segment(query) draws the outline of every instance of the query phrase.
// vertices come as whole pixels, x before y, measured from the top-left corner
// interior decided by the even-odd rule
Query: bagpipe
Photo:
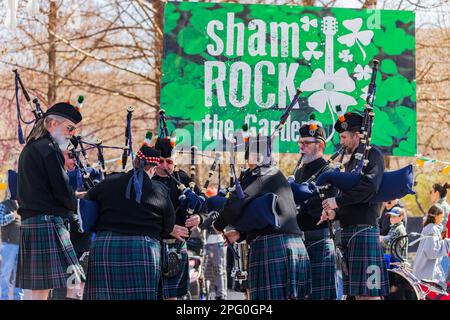
[[[26,124],[26,125],[35,123],[44,118],[44,113],[41,108],[38,98],[36,96],[32,101],[23,83],[19,73],[17,69],[14,69],[13,72],[15,75],[15,96],[17,112],[18,126],[18,139],[20,144],[25,144],[25,141],[21,124],[22,123]],[[24,120],[22,117],[19,99],[19,87],[24,95],[26,101],[30,108],[35,118],[35,119],[28,121]]]
[[[354,169],[350,172],[340,172],[340,170],[325,172],[318,177],[316,184],[318,186],[332,185],[340,190],[344,192],[350,190],[359,183],[363,174],[363,170],[369,162],[368,158],[371,147],[370,144],[374,114],[373,109],[373,105],[375,97],[376,87],[375,79],[378,69],[379,61],[374,58],[372,68],[372,73],[367,95],[360,135],[361,139],[354,157],[358,160]],[[376,203],[404,197],[406,194],[416,194],[413,189],[414,181],[413,166],[409,165],[401,169],[393,171],[384,172],[382,182],[376,195],[369,202]]]
[[[126,125],[125,132],[125,141],[122,156],[122,171],[124,171],[125,170],[128,158],[132,151],[130,146],[131,140],[131,126],[132,114],[134,110],[134,106],[128,106],[127,109]]]
[[[177,186],[181,193],[179,197],[180,204],[180,208],[185,209],[188,215],[192,215],[195,212],[199,212],[202,208],[205,201],[205,198],[196,194],[190,187],[186,186],[167,170],[164,170],[167,176],[175,182]]]

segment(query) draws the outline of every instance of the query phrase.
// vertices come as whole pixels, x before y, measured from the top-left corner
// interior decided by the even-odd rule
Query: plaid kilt
[[[25,289],[38,290],[65,288],[70,284],[74,285],[85,279],[84,273],[79,263],[70,239],[70,234],[65,224],[66,220],[62,217],[50,215],[39,215],[23,220],[21,224],[20,233],[20,245],[17,275],[17,287]]]
[[[159,241],[148,236],[137,236],[127,235],[106,231],[99,231],[97,235],[90,252],[87,277],[84,292],[84,300],[156,300],[158,292],[158,285],[161,272],[161,246]]]
[[[334,244],[332,239],[328,238],[322,240],[310,241],[306,240],[305,243],[310,261],[311,265],[312,285],[312,289],[311,293],[308,297],[309,300],[333,300],[337,299],[336,258]]]
[[[342,244],[344,249],[344,253],[348,268],[349,276],[343,275],[344,290],[344,294],[350,296],[387,296],[389,293],[389,285],[388,276],[383,251],[379,239],[379,228],[372,226],[355,226],[344,228],[342,232]],[[352,237],[357,231],[361,231],[356,236]]]
[[[161,277],[161,293],[163,299],[174,298],[179,298],[184,296],[188,293],[189,287],[189,269],[187,247],[186,242],[181,243],[177,242],[172,244],[168,244],[169,249],[176,247],[180,249],[179,253],[181,254],[181,270],[179,274],[173,277],[167,277],[163,275]]]
[[[310,263],[306,249],[300,236],[288,234],[272,235],[260,236],[253,240],[250,245],[249,262],[249,288],[251,300],[275,300],[302,299],[309,295],[311,290],[311,270]]]

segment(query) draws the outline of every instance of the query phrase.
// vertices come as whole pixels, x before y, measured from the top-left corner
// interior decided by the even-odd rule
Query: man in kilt
[[[22,219],[17,282],[17,286],[25,289],[25,299],[40,300],[47,300],[50,289],[71,287],[69,285],[78,283],[84,276],[72,245],[67,227],[68,217],[77,207],[77,202],[74,192],[68,184],[68,177],[64,168],[64,159],[62,151],[66,149],[77,124],[83,119],[80,113],[74,106],[67,103],[58,103],[47,110],[43,118],[38,120],[27,138],[27,142],[19,157],[18,183],[19,213]]]
[[[84,293],[84,300],[158,300],[158,286],[161,274],[161,237],[173,230],[175,219],[175,213],[166,188],[159,182],[151,179],[160,160],[160,151],[144,144],[137,153],[134,165],[135,171],[131,170],[126,173],[116,174],[107,178],[90,189],[85,198],[97,202],[99,206],[100,213],[95,227],[96,237],[91,249],[88,265],[88,270]]]
[[[371,198],[377,193],[382,181],[384,169],[384,162],[382,154],[376,147],[371,146],[368,157],[369,163],[364,167],[360,181],[350,191],[340,192],[338,196],[326,199],[322,202],[324,210],[323,218],[326,219],[335,217],[340,220],[340,224],[343,229],[341,234],[344,253],[348,266],[348,275],[344,275],[344,294],[361,300],[378,299],[389,294],[389,288],[388,277],[382,248],[379,239],[379,229],[377,223],[377,218],[381,209],[381,203],[370,203]],[[356,113],[347,113],[336,122],[334,128],[340,133],[340,143],[346,148],[346,152],[351,155],[350,160],[345,165],[345,171],[350,172],[356,165],[358,160],[354,157],[361,139],[359,133],[362,125],[363,117]]]
[[[330,232],[327,223],[317,224],[321,217],[322,213],[322,201],[321,196],[317,195],[300,204],[300,209],[296,219],[300,228],[304,233],[305,245],[307,249],[311,265],[312,277],[312,291],[308,299],[319,300],[337,300],[336,259],[334,243],[330,236]],[[295,182],[300,183],[305,182],[313,176],[317,176],[324,172],[334,170],[323,157],[324,147],[325,149],[326,134],[320,123],[312,119],[300,127],[300,136],[299,143],[300,149],[303,153],[303,165],[295,174]],[[325,198],[330,198],[335,196],[338,191],[334,188],[328,188],[325,193]]]
[[[290,186],[287,180],[280,170],[271,164],[270,157],[262,146],[266,144],[267,137],[250,137],[248,145],[248,157],[249,169],[244,172],[241,177],[241,184],[245,197],[241,200],[235,192],[232,193],[219,217],[213,224],[214,228],[218,231],[222,231],[228,226],[236,223],[249,203],[259,196],[269,193],[277,195],[276,213],[279,221],[279,228],[270,225],[263,228],[256,228],[245,233],[238,230],[230,230],[224,233],[231,242],[241,241],[245,240],[250,246],[248,273],[249,299],[254,300],[273,300],[304,299],[310,294],[311,286],[311,274],[309,258],[301,237],[301,233],[296,220],[297,211]],[[263,150],[259,156],[259,150]]]
[[[168,188],[171,201],[176,211],[176,221],[172,232],[163,239],[163,253],[167,260],[168,254],[176,255],[178,259],[179,268],[178,272],[168,273],[163,273],[161,280],[161,295],[163,299],[170,300],[175,300],[183,297],[188,293],[189,287],[189,265],[186,239],[190,237],[189,228],[196,227],[202,222],[203,218],[198,214],[193,214],[189,216],[179,199],[181,192],[177,186],[176,182],[168,177],[165,171],[167,170],[170,174],[174,174],[178,181],[189,187],[191,180],[187,173],[181,170],[174,171],[175,167],[174,159],[172,158],[173,146],[169,137],[158,137],[154,147],[161,152],[161,158],[160,163],[156,169],[156,173],[153,179],[162,183]],[[201,191],[195,186],[194,191],[198,195]],[[168,266],[173,272],[173,267]]]

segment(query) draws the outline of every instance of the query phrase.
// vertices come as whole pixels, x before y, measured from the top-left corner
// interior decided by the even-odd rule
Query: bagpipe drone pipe
[[[35,124],[45,116],[41,108],[38,98],[36,96],[32,101],[23,83],[19,73],[17,69],[12,70],[14,74],[15,88],[15,95],[17,112],[18,124],[18,139],[20,144],[25,144],[25,140],[21,123],[27,124]],[[19,87],[24,95],[26,101],[30,108],[35,118],[34,120],[27,121],[22,118],[22,115],[19,100],[20,102],[19,95]]]

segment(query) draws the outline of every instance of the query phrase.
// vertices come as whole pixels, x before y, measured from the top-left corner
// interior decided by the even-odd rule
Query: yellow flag
[[[6,190],[7,186],[8,185],[4,182],[0,182],[0,189],[1,191]]]
[[[417,165],[418,167],[422,167],[424,165],[425,161],[421,159],[418,159],[417,161]]]
[[[446,166],[448,167],[445,167],[442,171],[443,174],[448,175],[449,175],[450,171],[450,166]]]

